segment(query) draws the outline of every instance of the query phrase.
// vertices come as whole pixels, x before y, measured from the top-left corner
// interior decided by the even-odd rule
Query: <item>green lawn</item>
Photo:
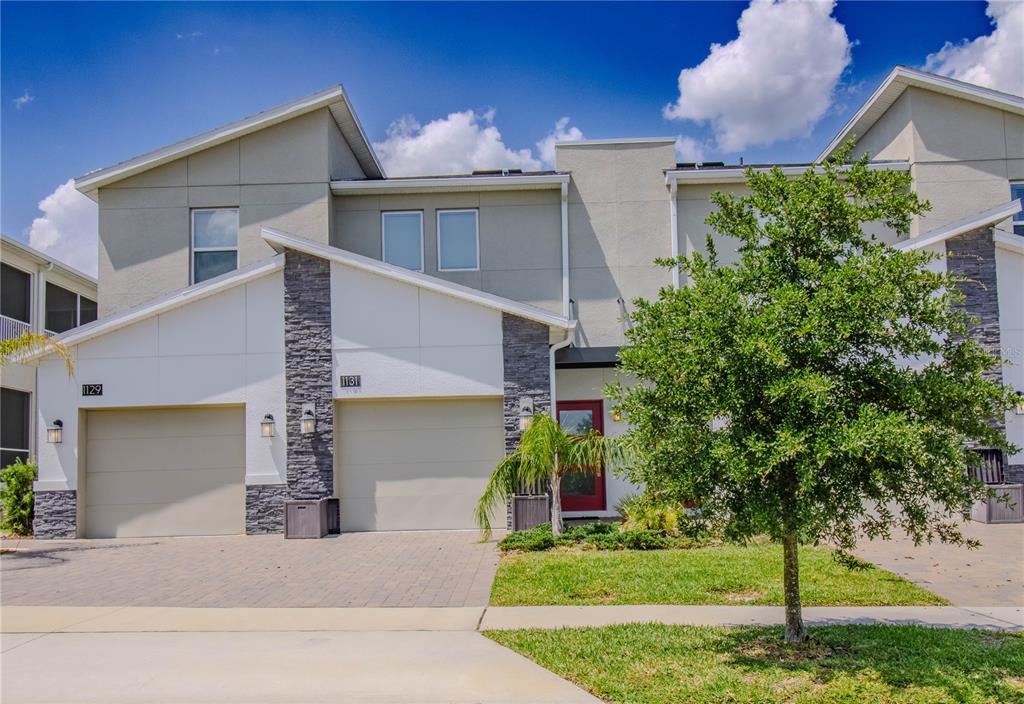
[[[491,593],[491,605],[674,604],[720,604],[783,605],[781,548],[773,545],[723,546],[689,549],[645,551],[560,551],[504,554]],[[802,547],[800,553],[801,592],[804,605],[943,605],[947,601],[881,568],[851,570],[835,562],[830,551],[819,548]]]
[[[608,701],[635,704],[663,704],[737,702],[853,703],[934,704],[945,702],[1007,704],[1024,702],[1024,635],[904,626],[831,626],[812,629],[812,642],[797,647],[782,644],[780,628],[730,628],[634,624],[601,628],[501,631],[488,632],[486,636],[520,653]]]

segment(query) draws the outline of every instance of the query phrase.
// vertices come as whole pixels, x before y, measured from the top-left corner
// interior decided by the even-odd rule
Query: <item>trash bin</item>
[[[291,500],[285,501],[285,538],[322,538],[328,533],[327,503],[319,498],[310,500]]]
[[[327,535],[337,535],[341,533],[340,526],[340,499],[335,497],[329,497],[320,500],[325,504]]]

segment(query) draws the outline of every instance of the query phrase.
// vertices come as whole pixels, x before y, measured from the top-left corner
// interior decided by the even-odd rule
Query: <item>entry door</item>
[[[597,474],[578,472],[568,472],[561,477],[561,505],[563,511],[600,511],[606,508],[605,478],[603,471]],[[592,401],[564,401],[557,404],[559,423],[568,434],[585,435],[594,430],[603,435],[603,403],[600,399]]]

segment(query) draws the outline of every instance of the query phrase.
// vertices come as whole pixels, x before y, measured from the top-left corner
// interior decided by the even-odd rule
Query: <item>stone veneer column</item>
[[[1002,357],[997,280],[996,255],[992,227],[985,227],[945,240],[947,272],[967,278],[958,286],[966,298],[958,307],[977,321],[969,324],[969,334],[985,349],[1000,361],[984,375],[991,380],[1002,383]],[[1024,465],[1004,466],[1004,480],[1014,482],[1024,481]],[[993,419],[993,425],[1005,430],[1005,418]]]
[[[287,482],[290,499],[312,499],[332,496],[334,492],[333,436],[334,418],[333,390],[330,263],[324,259],[288,250],[286,254],[284,273],[285,376],[287,417]],[[300,424],[303,404],[315,403],[316,431],[310,435],[302,435]]]
[[[77,537],[77,490],[56,490],[54,491],[39,491],[34,494],[33,521],[33,536],[38,539],[71,539]]]
[[[546,325],[503,313],[502,322],[504,383],[503,388],[505,450],[508,454],[516,448],[521,434],[519,427],[519,397],[527,396],[533,399],[535,414],[548,413],[550,409],[549,329]],[[511,529],[511,503],[506,510],[506,527]]]

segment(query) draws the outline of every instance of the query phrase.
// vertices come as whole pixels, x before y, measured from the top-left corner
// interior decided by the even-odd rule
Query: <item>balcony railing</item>
[[[7,316],[0,315],[0,339],[6,340],[21,337],[25,332],[29,332],[31,328],[30,324]]]

